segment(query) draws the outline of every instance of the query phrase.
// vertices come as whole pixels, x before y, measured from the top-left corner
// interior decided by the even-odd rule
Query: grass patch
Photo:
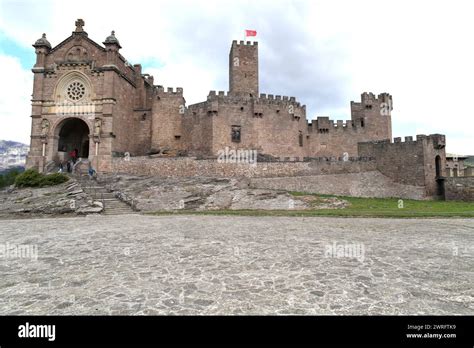
[[[345,200],[349,202],[351,206],[341,209],[319,209],[297,210],[226,210],[204,211],[190,211],[186,210],[172,211],[161,211],[150,214],[157,215],[186,214],[201,215],[222,215],[245,216],[297,216],[301,217],[322,216],[349,217],[372,217],[395,218],[415,218],[456,217],[474,218],[474,203],[470,202],[450,201],[423,201],[403,199],[403,208],[399,208],[399,198],[365,198],[314,194],[301,192],[289,192],[293,197],[313,196],[321,198],[337,197]]]
[[[16,176],[15,181],[15,186],[20,187],[41,187],[52,186],[60,184],[65,182],[70,179],[65,175],[60,173],[56,173],[47,175],[42,174],[37,171],[33,169],[30,169]]]

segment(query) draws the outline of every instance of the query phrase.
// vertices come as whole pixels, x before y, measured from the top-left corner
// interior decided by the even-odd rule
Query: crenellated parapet
[[[388,93],[381,93],[377,96],[371,92],[365,92],[361,94],[361,101],[357,102],[351,101],[351,109],[352,113],[357,112],[368,112],[372,113],[375,112],[381,116],[390,116],[391,112],[393,109],[393,101],[392,96]]]
[[[361,103],[364,104],[368,104],[381,103],[385,102],[388,103],[392,103],[392,97],[389,93],[383,92],[385,93],[381,93],[377,96],[375,96],[375,94],[371,92],[365,92],[361,94]]]
[[[179,87],[176,87],[176,89],[169,87],[165,89],[164,87],[159,85],[160,86],[154,86],[156,95],[159,97],[183,97],[183,88]]]
[[[326,116],[324,117],[320,116],[308,123],[308,132],[311,133],[329,134],[337,132],[357,133],[364,132],[365,128],[361,127],[356,123],[351,120],[337,120],[335,121]]]
[[[301,103],[297,101],[295,97],[277,95],[269,94],[260,94],[259,97],[246,97],[239,95],[235,95],[229,92],[223,91],[219,91],[211,90],[208,95],[207,99],[208,101],[215,100],[219,100],[219,102],[228,103],[241,103],[245,104],[253,102],[260,104],[281,106],[292,105],[306,109],[306,105],[301,105]]]
[[[258,46],[258,42],[254,41],[253,42],[249,41],[239,40],[241,41],[233,40],[232,42],[232,46]]]
[[[445,135],[439,134],[429,134],[431,135],[418,134],[414,140],[413,136],[405,136],[403,140],[402,137],[395,137],[392,142],[390,139],[386,139],[374,141],[364,142],[364,144],[371,144],[377,146],[400,146],[404,147],[409,146],[417,146],[421,144],[427,144],[432,145],[433,148],[437,149],[441,149],[445,147]]]

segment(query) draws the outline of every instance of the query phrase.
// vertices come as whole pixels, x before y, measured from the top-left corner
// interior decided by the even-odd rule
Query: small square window
[[[240,142],[241,140],[241,126],[236,125],[232,125],[234,126],[231,126],[231,138],[232,142]]]

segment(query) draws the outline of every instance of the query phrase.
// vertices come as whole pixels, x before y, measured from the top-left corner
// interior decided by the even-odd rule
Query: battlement
[[[269,94],[260,94],[259,99],[258,97],[258,102],[262,104],[286,105],[288,105],[289,104],[306,109],[306,105],[301,105],[300,102],[296,101],[296,98],[291,96],[285,96]]]
[[[211,98],[211,99],[215,99],[215,97],[231,97],[231,94],[229,92],[223,91],[219,91],[211,90],[208,95],[208,99]]]
[[[207,96],[208,101],[220,99],[218,100],[225,102],[230,102],[234,103],[239,102],[245,104],[249,103],[252,99],[255,100],[255,104],[268,104],[285,106],[290,104],[299,107],[306,109],[306,105],[301,105],[300,102],[297,102],[295,97],[268,94],[260,94],[260,98],[243,97],[243,96],[231,94],[230,92],[220,91],[211,90]]]
[[[416,146],[423,143],[426,140],[427,143],[432,143],[437,149],[445,147],[445,135],[439,134],[432,134],[428,135],[420,134],[416,136],[416,140],[414,140],[413,136],[405,136],[403,142],[402,137],[394,137],[393,142],[389,139],[358,143],[361,144],[385,145],[406,146]]]
[[[393,100],[392,96],[388,93],[381,93],[377,96],[373,93],[369,92],[365,92],[361,94],[361,101],[357,102],[351,101],[351,109],[354,110],[354,106],[357,109],[372,109],[374,105],[378,105],[381,109],[382,107],[386,112],[388,116],[393,109]]]
[[[337,120],[335,121],[326,116],[318,116],[317,118],[312,120],[313,121],[308,122],[308,131],[311,132],[322,133],[322,134],[335,132],[340,131],[357,133],[365,130],[365,128],[358,125],[352,120]]]
[[[147,83],[151,86],[154,86],[154,77],[152,75],[146,74],[141,74],[141,76],[144,80]],[[140,68],[141,70],[141,67]]]
[[[285,96],[269,94],[260,94],[259,100],[260,99],[265,99],[271,101],[284,101],[295,102],[296,104],[296,98],[294,97]]]
[[[156,93],[157,91],[158,96],[183,96],[183,88],[181,87],[176,87],[176,89],[172,88],[174,87],[169,87],[165,89],[163,86],[159,85],[158,86],[154,86],[155,88]]]
[[[254,41],[253,42],[249,41],[240,40],[242,41],[233,40],[232,45],[233,46],[258,46],[258,42]]]
[[[365,92],[361,94],[361,103],[366,104],[374,103],[379,102],[379,103],[392,101],[392,97],[389,93],[383,92],[385,93],[381,93],[376,97],[374,93],[370,92]]]

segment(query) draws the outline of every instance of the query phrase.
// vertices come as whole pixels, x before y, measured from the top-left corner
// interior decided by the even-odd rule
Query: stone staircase
[[[109,191],[105,185],[99,183],[95,180],[91,180],[87,175],[87,177],[83,176],[80,181],[83,191],[87,194],[93,199],[102,202],[104,205],[103,215],[115,215],[132,214],[136,213],[129,205],[116,198],[114,193]]]

